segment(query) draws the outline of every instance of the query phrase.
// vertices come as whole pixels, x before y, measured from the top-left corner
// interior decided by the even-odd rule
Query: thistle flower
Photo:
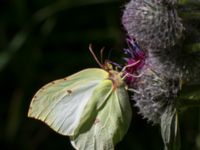
[[[152,50],[157,49],[162,50],[165,48],[174,46],[177,42],[182,36],[183,29],[184,29],[180,19],[177,14],[177,12],[174,5],[176,4],[176,0],[147,0],[149,1],[141,0],[132,0],[127,4],[126,4],[124,12],[122,18],[122,22],[128,34],[132,37],[136,38],[139,44],[143,49],[147,50],[151,48]]]
[[[174,63],[167,59],[165,60],[159,58],[161,57],[154,55],[151,54],[153,53],[148,54],[146,58],[145,65],[141,68],[140,72],[143,76],[135,81],[135,85],[134,87],[138,92],[134,94],[132,98],[136,102],[135,106],[139,108],[139,112],[142,116],[155,124],[160,123],[160,118],[165,111],[168,106],[177,104],[175,99],[177,96],[180,89],[180,82],[182,74],[181,69],[174,64]]]
[[[144,66],[145,62],[145,54],[143,50],[141,50],[135,39],[130,38],[132,37],[127,37],[126,41],[127,41],[128,48],[124,49],[124,53],[128,56],[127,57],[123,59],[126,61],[126,66],[127,66],[125,70],[126,78],[126,82],[131,88],[134,84],[134,82],[139,74],[138,71]]]
[[[186,82],[184,83],[191,82],[189,83],[199,82],[199,71],[200,65],[198,65],[199,55],[191,53],[182,49],[183,48],[178,46],[168,49],[162,51],[149,49],[149,51],[145,51],[145,60],[141,67],[137,69],[137,74],[141,74],[142,77],[134,78],[134,83],[132,87],[137,91],[132,97],[135,102],[135,106],[138,107],[140,114],[149,121],[155,124],[160,123],[160,119],[163,114],[167,108],[171,107],[176,107],[177,102],[176,99],[179,94],[181,87],[182,81]]]

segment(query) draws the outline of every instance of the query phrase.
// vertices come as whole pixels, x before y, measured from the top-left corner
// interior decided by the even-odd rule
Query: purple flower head
[[[126,81],[129,86],[132,86],[135,80],[139,74],[138,71],[139,70],[144,66],[145,62],[145,54],[143,50],[141,50],[139,46],[135,40],[136,39],[133,39],[129,37],[128,36],[126,40],[127,42],[128,48],[124,49],[124,51],[127,56],[127,57],[123,59],[126,61],[126,67],[125,71],[126,77]]]

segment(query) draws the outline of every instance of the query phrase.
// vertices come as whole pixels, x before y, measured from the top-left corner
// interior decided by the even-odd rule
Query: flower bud
[[[178,17],[177,12],[175,8],[176,0],[131,0],[130,2],[126,4],[124,12],[122,18],[122,22],[128,34],[133,38],[137,39],[138,43],[141,47],[143,49],[148,50],[149,48],[162,50],[166,48],[174,46],[177,42],[182,36],[182,33],[184,28],[181,22],[181,19]]]

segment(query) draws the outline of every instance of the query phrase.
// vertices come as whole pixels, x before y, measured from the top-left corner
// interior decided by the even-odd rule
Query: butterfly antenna
[[[98,65],[102,68],[103,68],[103,66],[97,58],[92,48],[92,44],[89,44],[89,49],[91,53]],[[102,51],[102,50],[101,49],[101,51]]]

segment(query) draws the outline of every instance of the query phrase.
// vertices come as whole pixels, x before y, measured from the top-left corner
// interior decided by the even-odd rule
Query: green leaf
[[[166,110],[161,117],[161,133],[163,141],[165,146],[165,150],[179,150],[180,148],[180,139],[178,121],[178,117],[176,109],[174,108],[171,105],[167,107]]]

